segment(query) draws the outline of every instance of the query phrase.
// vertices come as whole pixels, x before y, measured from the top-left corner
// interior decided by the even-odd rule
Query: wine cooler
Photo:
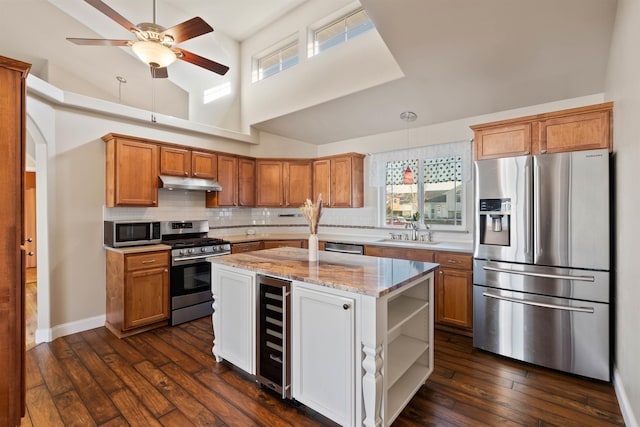
[[[290,377],[290,323],[289,319],[290,307],[290,282],[285,280],[267,276],[258,275],[259,299],[257,322],[257,357],[256,376],[258,382],[281,394],[282,398],[291,398]]]

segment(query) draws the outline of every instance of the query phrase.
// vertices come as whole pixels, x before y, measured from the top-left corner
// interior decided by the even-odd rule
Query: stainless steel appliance
[[[104,221],[104,244],[111,247],[121,247],[143,245],[161,243],[160,222],[154,221]]]
[[[474,323],[473,342],[476,347],[527,362],[606,381],[610,381],[610,262],[609,155],[607,150],[584,151],[475,161],[475,187],[476,204],[474,250]]]
[[[171,298],[171,315],[170,322],[172,326],[212,314],[211,266],[207,259],[209,257],[230,254],[230,243],[221,239],[208,237],[209,226],[207,220],[199,220],[195,221],[170,221],[161,223],[162,242],[171,246],[170,294]]]
[[[326,242],[324,249],[327,252],[333,252],[344,253],[364,255],[364,247],[363,245],[343,243],[331,242]]]
[[[291,382],[290,321],[290,290],[291,282],[273,277],[258,275],[257,278],[259,294],[259,300],[257,322],[257,355],[256,378],[258,382],[265,385],[279,393],[283,399],[291,397]]]

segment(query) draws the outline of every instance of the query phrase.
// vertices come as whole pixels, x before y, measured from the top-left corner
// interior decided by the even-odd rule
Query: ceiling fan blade
[[[155,67],[150,67],[152,78],[168,78],[168,72],[167,67],[163,67],[159,68]]]
[[[67,40],[78,45],[106,46],[126,46],[130,45],[131,41],[129,40],[117,40],[101,39],[79,38],[67,38]]]
[[[117,12],[107,5],[100,0],[84,0],[89,4],[116,22],[123,27],[128,31],[133,31],[131,30],[138,27],[122,16]]]
[[[160,36],[168,35],[172,37],[175,43],[179,43],[190,39],[213,31],[212,27],[199,17],[196,17],[167,29]]]
[[[182,55],[178,55],[178,59],[185,61],[222,75],[226,74],[229,69],[229,67],[203,57],[185,50],[181,49],[174,49],[174,51],[182,52]]]

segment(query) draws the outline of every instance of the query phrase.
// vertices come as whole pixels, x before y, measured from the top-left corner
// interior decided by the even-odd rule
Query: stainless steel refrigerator
[[[475,161],[474,311],[473,343],[475,347],[527,362],[596,379],[610,381],[610,239],[609,154],[606,149]]]

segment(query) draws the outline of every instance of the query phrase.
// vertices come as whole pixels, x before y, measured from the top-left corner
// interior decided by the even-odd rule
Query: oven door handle
[[[183,261],[200,260],[198,259],[206,260],[206,258],[213,256],[215,255],[207,255],[205,256],[197,256],[185,257],[177,258],[173,260],[174,263],[178,263]]]
[[[529,301],[524,300],[516,298],[506,297],[489,293],[483,291],[482,296],[502,300],[509,302],[546,308],[557,309],[561,310],[578,312],[589,313],[591,314],[594,313],[594,308],[590,307],[576,307],[546,303],[541,302]]]
[[[564,275],[560,275],[545,273],[541,273],[525,271],[521,271],[509,269],[487,266],[483,266],[483,270],[490,271],[499,272],[503,273],[516,274],[527,276],[555,279],[582,281],[594,282],[595,280],[594,276],[582,276]]]

